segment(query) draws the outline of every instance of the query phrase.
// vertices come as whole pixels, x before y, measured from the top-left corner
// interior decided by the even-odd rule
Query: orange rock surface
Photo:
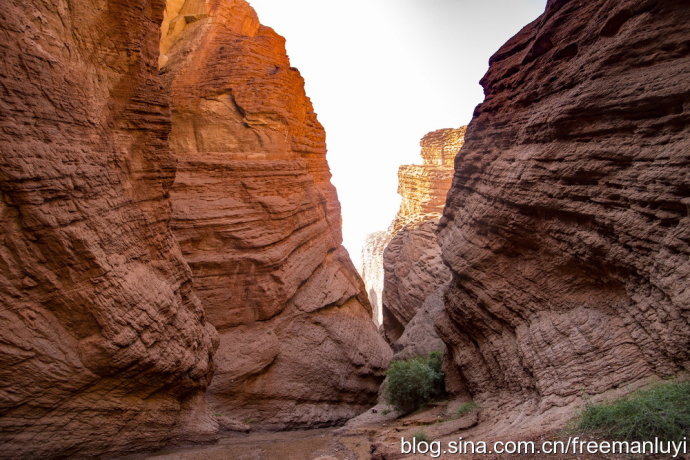
[[[178,174],[171,194],[173,205],[173,230],[193,271],[195,287],[209,318],[221,334],[210,398],[214,411],[253,426],[272,428],[325,425],[340,422],[366,409],[375,399],[391,352],[371,322],[371,309],[362,283],[341,243],[340,208],[327,164],[324,130],[318,122],[298,71],[291,67],[284,48],[284,39],[259,23],[256,14],[245,1],[216,1],[204,2],[174,2],[168,5],[161,51],[162,73],[172,88],[172,131],[169,142],[178,160]]]
[[[191,287],[191,273],[168,226],[171,215],[168,197],[176,166],[166,142],[170,126],[167,95],[157,74],[156,58],[164,2],[136,0],[93,3],[81,0],[41,1],[3,1],[0,41],[0,148],[0,377],[0,456],[8,458],[93,457],[158,446],[183,437],[204,436],[215,429],[215,423],[205,416],[203,393],[212,373],[211,356],[218,339]]]
[[[446,195],[451,185],[453,174],[453,163],[456,155],[463,144],[466,127],[455,129],[443,129],[432,132],[424,136],[420,142],[423,163],[419,165],[401,165],[398,174],[398,192],[402,198],[401,205],[390,230],[393,235],[402,229],[422,222],[440,219],[446,200]]]

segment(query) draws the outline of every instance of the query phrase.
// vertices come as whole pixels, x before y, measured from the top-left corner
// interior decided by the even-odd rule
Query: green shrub
[[[455,414],[455,418],[459,418],[473,411],[477,406],[476,402],[470,401],[468,402],[463,403],[456,409]]]
[[[422,432],[418,432],[414,434],[413,437],[418,443],[421,442],[430,442],[430,440],[426,434],[427,433]]]
[[[441,379],[443,378],[442,365],[443,357],[443,353],[439,351],[435,351],[428,354],[426,359],[430,368],[431,368],[440,375]],[[445,387],[443,387],[443,392],[445,392]]]
[[[387,382],[385,391],[386,401],[402,413],[408,413],[416,410],[426,403],[439,398],[445,394],[445,388],[441,368],[442,356],[441,352],[432,352],[428,356],[394,361],[390,364],[387,374]]]
[[[577,429],[594,432],[608,438],[619,440],[635,440],[639,441],[652,440],[657,436],[660,440],[679,441],[690,432],[690,382],[674,382],[659,384],[646,390],[639,390],[625,397],[609,403],[599,404],[588,404],[575,421]]]

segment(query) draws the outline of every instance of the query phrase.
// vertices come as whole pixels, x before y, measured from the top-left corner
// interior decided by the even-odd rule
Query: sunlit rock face
[[[178,161],[178,174],[171,194],[173,205],[173,229],[194,275],[194,286],[208,316],[220,333],[220,345],[216,358],[216,373],[209,392],[214,412],[257,427],[276,428],[335,424],[358,414],[374,402],[391,351],[376,330],[364,286],[341,243],[340,207],[326,160],[325,134],[304,91],[302,76],[289,64],[282,37],[260,24],[255,13],[245,1],[204,1],[170,2],[163,28],[160,70],[172,88],[172,131],[169,141]]]
[[[384,279],[382,312],[384,333],[401,358],[443,349],[443,343],[439,340],[433,327],[434,319],[442,307],[438,294],[427,302],[427,298],[444,285],[451,276],[442,261],[436,235],[437,222],[441,215],[453,173],[453,161],[463,142],[465,131],[464,127],[458,129],[442,129],[428,134],[420,141],[423,163],[419,165],[404,165],[400,167],[398,191],[402,198],[400,209],[389,230],[388,242],[383,255]],[[412,323],[416,315],[420,316]],[[408,323],[413,326],[408,330]]]
[[[0,456],[7,458],[101,457],[141,448],[154,448],[176,439],[207,435],[216,425],[204,416],[203,392],[212,374],[211,356],[218,339],[191,287],[191,273],[168,226],[171,213],[168,197],[176,166],[166,142],[170,127],[167,98],[157,74],[157,49],[164,2],[154,1],[101,2],[56,0],[51,2],[4,1],[1,21],[0,117],[0,226]]]
[[[574,402],[584,393],[592,395],[635,382],[646,376],[671,376],[690,367],[690,127],[690,50],[688,30],[690,7],[683,1],[596,0],[549,1],[545,14],[514,36],[491,58],[489,70],[482,82],[486,96],[469,125],[440,227],[440,242],[444,260],[452,268],[453,280],[446,294],[445,318],[438,324],[450,352],[449,363],[459,374],[458,383],[479,399],[516,403],[533,400],[538,411]]]
[[[395,234],[405,227],[409,227],[422,222],[440,219],[446,200],[446,195],[450,187],[453,175],[453,163],[456,155],[463,144],[466,127],[455,129],[443,129],[432,132],[424,136],[420,142],[423,163],[419,165],[403,165],[399,168],[398,177],[398,192],[402,198],[400,208],[392,225],[391,232]]]

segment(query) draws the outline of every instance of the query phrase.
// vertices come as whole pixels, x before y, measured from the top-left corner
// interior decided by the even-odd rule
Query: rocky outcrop
[[[384,252],[383,326],[386,337],[393,345],[395,350],[400,349],[395,344],[402,335],[408,324],[418,312],[428,296],[446,283],[450,277],[448,269],[444,266],[437,240],[436,231],[437,221],[429,220],[400,230],[390,241]]]
[[[174,232],[192,269],[195,287],[209,318],[220,332],[216,374],[209,391],[213,411],[255,427],[270,428],[325,425],[341,422],[366,409],[374,401],[391,352],[371,322],[371,310],[363,284],[341,243],[340,209],[327,164],[324,132],[304,91],[303,81],[298,71],[290,66],[282,37],[260,24],[253,9],[243,0],[198,2],[170,1],[163,27],[161,71],[172,88],[172,131],[169,142],[178,160],[178,174],[172,191]]]
[[[487,98],[476,110],[467,132],[439,232],[444,261],[452,268],[453,280],[446,294],[445,318],[438,325],[449,350],[449,365],[459,373],[455,388],[465,388],[477,399],[517,404],[531,401],[536,413],[576,401],[582,393],[596,394],[652,376],[671,376],[690,367],[690,98],[690,43],[688,35],[690,8],[683,1],[550,1],[544,14],[506,43],[491,59],[489,71],[481,81]]]
[[[450,279],[450,273],[443,263],[437,241],[436,228],[453,175],[453,161],[463,142],[465,131],[464,127],[457,129],[443,129],[427,134],[421,141],[423,165],[404,165],[400,167],[398,191],[402,198],[400,209],[389,230],[389,241],[383,254],[384,278],[382,317],[384,332],[396,351],[401,352],[405,348],[410,348],[398,357],[425,353],[443,348],[443,344],[438,338],[433,327],[433,319],[443,306],[436,296],[427,303],[427,298],[445,284]],[[420,317],[412,321],[419,312]],[[413,327],[407,329],[408,323]]]
[[[435,323],[437,318],[442,312],[444,308],[444,304],[443,295],[446,287],[445,284],[439,287],[425,298],[410,321],[406,324],[400,336],[394,343],[396,352],[395,359],[406,359],[418,356],[422,356],[434,351],[445,351],[445,344],[439,337],[435,329]],[[436,266],[431,269],[440,269]]]
[[[401,165],[398,172],[399,183],[397,192],[402,196],[399,210],[387,231],[376,232],[368,235],[362,250],[362,276],[375,311],[379,311],[377,323],[383,325],[383,331],[391,344],[399,339],[408,323],[414,316],[429,295],[446,281],[450,275],[443,265],[435,234],[436,224],[442,213],[446,195],[451,183],[453,174],[453,160],[462,145],[466,127],[455,129],[442,129],[426,134],[420,142],[423,163],[419,165]],[[432,337],[438,344],[442,345],[431,328]]]
[[[442,129],[429,133],[422,138],[420,142],[423,164],[419,165],[401,165],[398,172],[398,193],[402,198],[400,208],[395,218],[390,230],[392,234],[396,234],[404,228],[413,226],[426,221],[439,220],[446,202],[446,196],[451,184],[453,173],[453,167],[455,156],[463,145],[466,127],[455,129]]]
[[[374,321],[377,326],[382,325],[382,296],[384,281],[383,252],[390,239],[390,235],[388,231],[381,231],[368,234],[362,247],[361,258],[361,268],[360,272],[365,285],[372,308]]]
[[[0,117],[0,226],[0,456],[10,458],[105,456],[134,449],[156,447],[180,437],[202,436],[215,429],[214,423],[205,417],[203,392],[212,374],[211,356],[218,340],[192,290],[190,272],[169,229],[170,205],[168,198],[176,166],[165,142],[170,128],[167,97],[157,75],[156,61],[163,2],[138,0],[102,3],[59,0],[52,2],[4,2],[1,22]]]

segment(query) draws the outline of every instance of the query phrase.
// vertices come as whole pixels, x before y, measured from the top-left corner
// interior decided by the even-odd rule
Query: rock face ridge
[[[191,287],[191,273],[168,226],[171,206],[168,197],[176,166],[165,141],[170,129],[167,94],[161,87],[156,64],[163,1],[94,2],[58,0],[54,2],[4,2],[0,46],[0,106],[3,114],[0,120],[0,226],[0,446],[0,456],[37,458],[105,455],[141,448],[154,448],[179,437],[214,431],[214,422],[204,417],[203,392],[212,374],[211,356],[218,339]]]
[[[491,58],[490,69],[482,81],[486,97],[469,125],[440,227],[441,252],[454,277],[445,295],[446,311],[438,326],[449,351],[448,366],[458,373],[452,385],[482,401],[490,399],[512,404],[531,402],[537,412],[575,402],[583,392],[594,395],[651,376],[671,376],[689,368],[690,362],[690,113],[690,37],[688,33],[690,6],[682,1],[549,1],[545,13],[511,39]]]
[[[251,7],[243,0],[207,2],[183,1],[169,3],[163,28],[160,69],[172,88],[172,130],[169,142],[178,160],[178,173],[172,192],[174,231],[193,272],[195,287],[209,318],[221,334],[216,373],[209,391],[213,411],[257,427],[270,428],[326,425],[341,422],[365,410],[374,401],[391,352],[371,321],[371,310],[363,284],[341,243],[340,207],[325,157],[325,134],[304,91],[304,83],[298,71],[290,66],[282,37],[260,23]]]
[[[456,129],[444,129],[432,132],[423,137],[420,143],[423,165],[404,165],[399,168],[399,193],[402,197],[401,206],[389,230],[388,243],[383,254],[384,277],[383,298],[383,331],[398,353],[404,348],[410,348],[402,355],[419,354],[444,348],[433,328],[433,319],[444,305],[437,294],[427,302],[429,297],[449,280],[450,274],[442,261],[436,235],[436,227],[445,203],[446,194],[450,186],[453,174],[453,161],[463,142],[465,131],[464,127]],[[407,330],[408,322],[414,326]],[[419,318],[411,322],[419,312]]]

